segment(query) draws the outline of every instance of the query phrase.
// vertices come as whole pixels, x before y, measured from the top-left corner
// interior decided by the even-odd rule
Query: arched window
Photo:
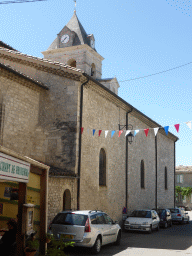
[[[165,181],[165,189],[169,188],[168,187],[167,184],[167,167],[165,167],[165,171],[164,175]]]
[[[69,60],[68,60],[67,64],[72,67],[76,67],[76,60],[75,59],[71,59]]]
[[[99,185],[102,186],[106,186],[106,154],[104,149],[103,148],[100,150],[99,161]]]
[[[96,64],[92,63],[91,68],[91,76],[95,77],[96,73],[96,70],[95,65]]]
[[[64,191],[63,198],[63,210],[71,210],[71,194],[69,189],[67,189]]]
[[[141,180],[141,188],[145,188],[145,181],[144,183],[145,173],[144,166],[144,162],[145,161],[141,160],[140,170]]]

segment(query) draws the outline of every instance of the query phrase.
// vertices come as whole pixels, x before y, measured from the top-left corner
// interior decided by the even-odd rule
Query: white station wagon
[[[156,211],[154,210],[134,210],[130,216],[125,220],[124,227],[125,230],[131,230],[146,231],[151,234],[152,230],[159,230],[159,224],[160,220],[158,215]]]
[[[75,246],[89,247],[95,255],[100,252],[101,246],[107,244],[111,243],[115,243],[116,245],[120,245],[121,235],[121,229],[119,225],[111,219],[109,215],[101,211],[96,211],[98,210],[92,211],[86,210],[84,211],[64,211],[57,214],[50,225],[48,233],[53,234],[56,239],[64,238],[66,242],[67,241],[71,241],[75,242]]]

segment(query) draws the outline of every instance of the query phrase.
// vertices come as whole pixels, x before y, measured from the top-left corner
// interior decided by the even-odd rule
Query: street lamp
[[[133,130],[133,127],[130,123],[128,126],[124,125],[120,125],[119,123],[119,130],[123,130],[123,128],[126,128],[126,130]],[[130,145],[133,141],[134,136],[132,132],[130,131],[127,136],[128,137],[128,141]]]

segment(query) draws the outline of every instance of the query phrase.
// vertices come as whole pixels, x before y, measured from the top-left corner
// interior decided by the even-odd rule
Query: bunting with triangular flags
[[[148,129],[144,129],[144,130],[146,137],[148,136],[149,128]]]
[[[120,136],[123,132],[123,130],[120,130],[119,133],[118,137],[120,137]]]
[[[154,132],[155,136],[157,135],[159,128],[154,128]]]
[[[111,139],[115,133],[115,130],[111,131]]]
[[[98,135],[99,137],[101,134],[102,130],[99,130]]]
[[[175,127],[177,132],[179,132],[179,128],[180,124],[176,124],[174,125]]]
[[[168,134],[169,126],[165,126],[164,129],[167,136]]]

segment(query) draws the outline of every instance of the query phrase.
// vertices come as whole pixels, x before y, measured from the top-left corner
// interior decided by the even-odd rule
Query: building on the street
[[[94,34],[87,34],[74,12],[70,21],[59,33],[54,41],[47,50],[43,52],[45,58],[39,58],[31,56],[12,50],[5,46],[0,48],[0,61],[1,65],[0,82],[2,109],[1,136],[2,144],[6,147],[44,163],[50,167],[49,177],[48,214],[49,221],[60,211],[64,209],[98,209],[106,211],[113,219],[122,220],[122,210],[125,206],[129,211],[140,208],[169,207],[174,207],[175,146],[175,142],[179,139],[171,133],[166,134],[164,128],[118,96],[119,83],[116,78],[102,79],[102,63],[103,57],[96,51]],[[140,130],[135,137],[136,130]]]
[[[180,187],[183,188],[191,188],[192,191],[192,166],[186,166],[180,165],[176,167],[175,185]],[[192,193],[189,193],[189,195],[183,195],[183,197],[181,193],[178,193],[177,197],[176,195],[176,205],[179,206],[187,206],[191,208],[192,208]]]

